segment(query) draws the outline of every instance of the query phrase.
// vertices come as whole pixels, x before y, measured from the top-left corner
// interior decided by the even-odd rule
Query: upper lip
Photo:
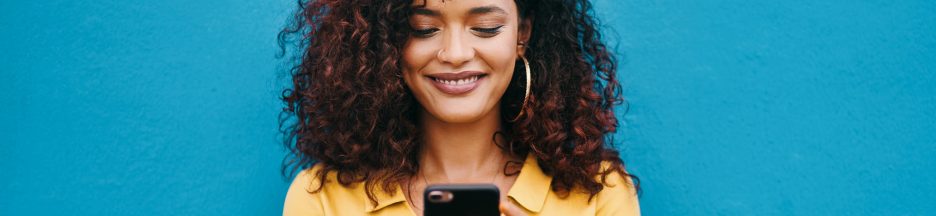
[[[459,80],[481,75],[485,75],[485,73],[484,72],[476,71],[461,71],[463,72],[453,73],[439,73],[426,75],[426,76],[437,79],[446,80]]]

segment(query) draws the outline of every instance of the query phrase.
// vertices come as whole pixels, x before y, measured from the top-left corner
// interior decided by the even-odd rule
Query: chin
[[[440,121],[448,123],[469,123],[478,121],[484,117],[486,113],[481,107],[473,108],[460,107],[449,109],[438,107],[441,109],[435,112],[430,112],[430,115]]]
[[[434,117],[443,122],[450,123],[468,123],[475,122],[481,119],[482,115],[479,113],[453,113],[447,112],[445,113],[441,113],[438,115],[434,115]]]
[[[496,96],[497,88],[495,79],[488,80],[494,76],[483,78],[481,85],[471,91],[458,95],[447,94],[440,91],[425,79],[414,79],[414,83],[418,90],[414,91],[417,99],[423,107],[427,118],[432,118],[440,122],[458,124],[478,122],[492,114],[497,114],[500,112],[491,112],[499,107],[497,102],[500,98]],[[508,85],[504,82],[503,86]]]

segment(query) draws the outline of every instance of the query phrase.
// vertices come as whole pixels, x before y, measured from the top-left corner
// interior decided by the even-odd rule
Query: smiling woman
[[[285,200],[284,215],[422,215],[424,207],[421,195],[430,184],[490,183],[501,190],[501,212],[510,215],[639,215],[636,178],[625,172],[623,163],[607,137],[618,125],[612,106],[622,103],[614,59],[601,41],[588,1],[548,0],[443,0],[392,1],[315,0],[301,2],[293,24],[279,34],[281,45],[297,43],[302,51],[300,64],[292,70],[292,87],[284,92],[284,114],[292,118],[282,120],[290,151],[283,170],[296,176]]]

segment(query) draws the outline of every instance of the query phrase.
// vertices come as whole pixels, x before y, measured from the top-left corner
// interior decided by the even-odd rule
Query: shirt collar
[[[552,178],[544,173],[539,166],[534,155],[529,153],[526,158],[516,181],[508,192],[508,197],[512,198],[524,208],[532,212],[540,212],[544,205],[548,193],[550,189]],[[392,195],[388,194],[381,190],[375,190],[375,197],[378,202],[376,206],[364,195],[365,207],[365,212],[374,212],[391,205],[401,202],[406,202],[401,186],[396,186],[396,192]]]
[[[532,212],[539,213],[542,209],[551,185],[552,178],[544,173],[539,166],[535,156],[531,153],[529,153],[526,158],[518,178],[508,193],[508,197],[512,198],[523,207]]]

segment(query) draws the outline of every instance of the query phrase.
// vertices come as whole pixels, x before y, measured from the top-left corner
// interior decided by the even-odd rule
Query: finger
[[[509,202],[502,202],[499,207],[501,212],[502,212],[502,215],[509,216],[524,216],[528,215],[513,204]]]

